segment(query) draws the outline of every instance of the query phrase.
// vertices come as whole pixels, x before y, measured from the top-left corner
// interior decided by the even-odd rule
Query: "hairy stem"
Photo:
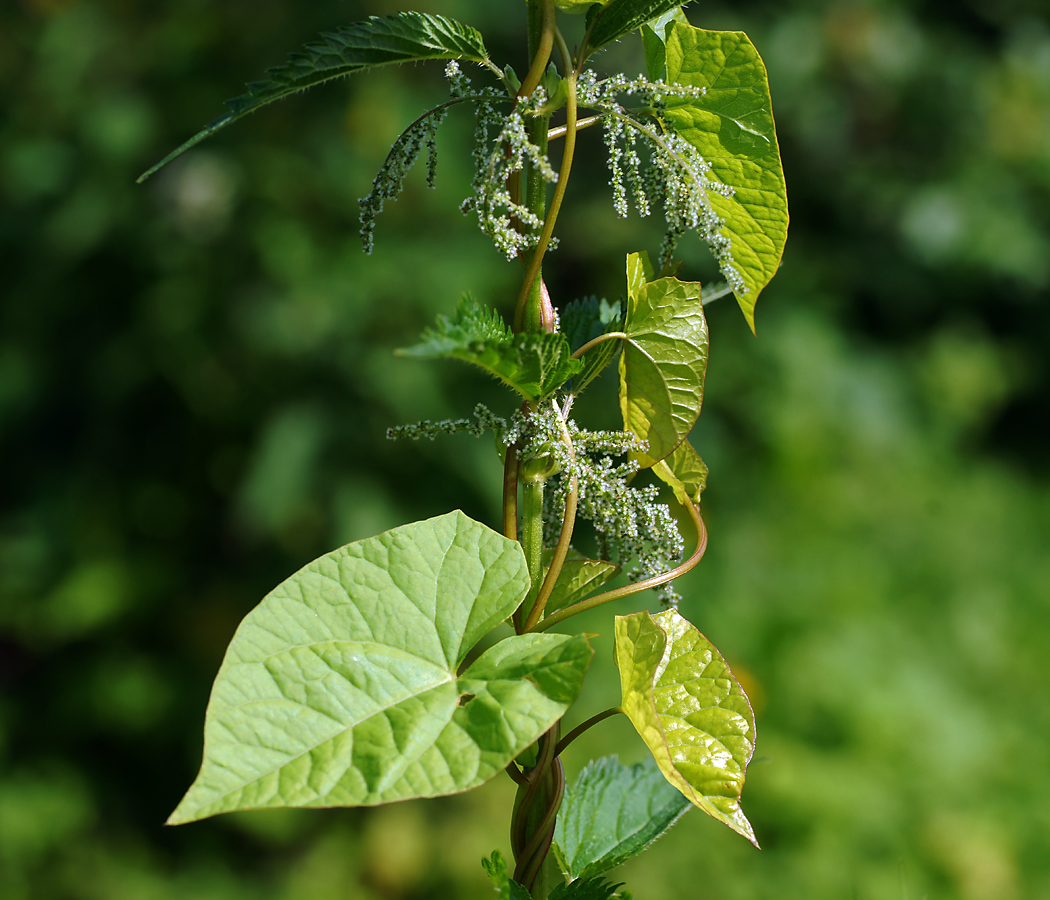
[[[610,332],[598,336],[585,344],[572,354],[572,359],[577,359],[583,356],[587,352],[599,344],[607,340],[614,339],[627,339],[628,335],[622,332]]]
[[[624,713],[623,709],[619,707],[615,707],[603,711],[591,717],[573,729],[563,738],[559,742],[555,750],[555,754],[559,755],[577,738],[591,727],[608,718],[614,715]]]
[[[692,556],[674,569],[660,575],[629,585],[602,593],[578,602],[555,613],[537,624],[531,631],[544,631],[573,616],[622,597],[665,584],[685,574],[698,564],[706,551],[707,543],[707,531],[699,512],[693,503],[686,498],[686,506],[697,530],[698,542],[697,547]]]
[[[543,551],[543,519],[542,515],[544,488],[544,481],[541,479],[527,480],[522,483],[522,526],[521,541],[532,585],[528,594],[518,611],[519,618],[523,616],[523,610],[531,611],[541,588],[543,577],[542,555]],[[526,630],[523,624],[522,631]]]
[[[506,448],[504,467],[502,504],[503,514],[503,525],[504,535],[511,540],[517,540],[518,536],[517,521],[517,500],[519,467],[517,446],[513,445]]]

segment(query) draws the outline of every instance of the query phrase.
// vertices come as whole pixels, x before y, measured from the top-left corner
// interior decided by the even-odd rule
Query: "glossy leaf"
[[[719,652],[694,626],[673,609],[652,616],[646,611],[615,618],[615,653],[621,679],[623,709],[650,750],[665,778],[696,806],[758,845],[753,832],[739,805],[746,767],[754,751],[755,721],[748,699]]]
[[[680,503],[684,505],[687,498],[695,505],[699,503],[701,494],[706,487],[709,471],[702,459],[688,441],[683,441],[671,455],[653,466],[653,473],[671,487]]]
[[[688,435],[700,414],[708,354],[708,338],[699,283],[681,282],[671,277],[654,279],[652,267],[646,254],[632,254],[628,258],[628,304],[624,327],[626,337],[620,361],[620,405],[626,429],[648,442],[648,450],[635,455],[643,468],[651,466],[672,453]]]
[[[663,122],[698,149],[711,168],[709,175],[734,189],[730,198],[708,190],[709,205],[726,222],[720,232],[731,240],[731,256],[747,290],[735,294],[749,325],[754,329],[754,308],[759,295],[778,270],[786,241],[788,222],[787,197],[765,66],[753,44],[744,33],[707,31],[677,22],[667,31],[666,52],[667,77],[670,82],[705,87],[707,93],[701,98],[668,98]]]
[[[675,9],[684,5],[683,0],[614,0],[597,15],[597,21],[593,29],[589,45],[592,51],[618,40],[649,22]]]
[[[481,34],[474,29],[446,17],[415,12],[403,12],[384,18],[375,17],[321,35],[319,40],[308,44],[300,51],[291,55],[287,63],[267,70],[268,79],[248,84],[248,93],[226,102],[230,111],[211,123],[142,175],[140,181],[227,125],[266,105],[295,93],[336,78],[391,64],[436,59],[450,59],[479,62],[488,58]]]
[[[486,309],[469,296],[464,297],[453,317],[439,316],[436,327],[426,329],[418,346],[397,351],[400,356],[424,359],[454,358],[479,366],[530,401],[538,401],[550,395],[581,370],[582,362],[572,359],[568,342],[563,334],[513,334],[495,310]]]
[[[490,857],[482,859],[482,865],[498,894],[498,900],[531,900],[531,895],[525,887],[512,879],[508,867],[506,860],[500,850],[494,850]]]
[[[666,37],[671,25],[675,22],[689,24],[681,7],[677,6],[671,10],[643,25],[641,29],[648,76],[651,81],[660,81],[666,79]]]
[[[609,870],[642,852],[671,827],[691,806],[689,800],[666,780],[653,761],[627,767],[614,756],[591,761],[566,792],[558,818],[554,839],[554,851],[564,874],[571,880],[593,876]]]
[[[213,687],[205,722],[204,758],[200,774],[168,822],[178,824],[229,811],[247,808],[357,806],[462,792],[490,779],[559,719],[577,695],[592,654],[585,638],[555,635],[553,642],[528,635],[510,637],[487,650],[460,676],[456,672],[473,645],[519,606],[530,584],[521,546],[457,511],[347,545],[309,564],[270,593],[239,625]]]
[[[621,572],[620,567],[610,562],[590,559],[570,550],[545,608],[547,614],[570,605],[584,598]],[[544,552],[545,573],[551,561],[553,550]]]
[[[566,335],[573,352],[603,334],[620,330],[622,323],[622,310],[619,302],[610,303],[604,299],[589,297],[569,304],[561,315],[561,331]],[[573,378],[572,391],[578,395],[598,376],[613,359],[620,348],[618,340],[611,339],[599,343],[581,358],[581,371]]]

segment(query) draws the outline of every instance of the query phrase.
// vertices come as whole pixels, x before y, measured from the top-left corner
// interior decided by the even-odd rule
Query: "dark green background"
[[[319,89],[241,122],[140,187],[134,176],[222,110],[221,102],[323,28],[398,9],[392,2],[9,0],[0,6],[0,891],[3,900],[305,900],[492,896],[477,861],[507,839],[508,778],[463,797],[364,810],[241,814],[165,831],[160,825],[196,772],[208,687],[237,621],[276,582],[335,545],[456,507],[497,522],[499,468],[488,442],[461,437],[422,446],[387,444],[385,427],[421,417],[466,414],[480,396],[504,411],[509,401],[464,368],[396,360],[390,353],[466,291],[507,310],[519,275],[456,210],[469,182],[469,118],[453,114],[442,137],[438,192],[427,192],[418,173],[378,226],[376,255],[365,259],[356,242],[356,205],[397,132],[444,92],[438,64],[394,70]],[[713,470],[704,508],[712,539],[705,563],[681,584],[684,612],[726,653],[756,702],[760,740],[743,799],[763,852],[696,812],[622,873],[642,900],[936,900],[1044,900],[1050,896],[1050,499],[1047,460],[1050,227],[1050,30],[1046,0],[751,0],[693,5],[693,24],[748,31],[769,66],[794,219],[782,271],[759,302],[756,340],[729,299],[710,307],[712,347],[705,411],[693,440]],[[656,224],[612,219],[599,134],[585,134],[548,281],[559,305],[584,292],[619,296],[626,252],[658,247]],[[484,30],[497,60],[521,66],[522,0],[428,0],[417,8],[450,14]],[[616,701],[608,609],[583,624],[603,636],[577,719]],[[641,759],[642,745],[620,721],[593,730],[566,759],[574,773],[590,751]],[[600,67],[641,67],[634,42],[597,60]],[[690,239],[684,277],[707,279],[713,267]],[[592,405],[578,410],[587,425],[615,421]]]

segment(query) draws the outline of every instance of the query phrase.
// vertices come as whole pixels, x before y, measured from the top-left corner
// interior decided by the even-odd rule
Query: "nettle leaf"
[[[493,777],[560,718],[577,695],[593,653],[584,637],[525,635],[510,637],[487,650],[459,676],[457,670],[474,644],[517,609],[531,584],[521,546],[458,511],[347,545],[306,566],[271,592],[238,626],[214,685],[205,720],[204,757],[201,772],[168,822],[178,824],[229,811],[252,808],[358,806],[463,792]]]
[[[490,858],[482,858],[482,865],[499,895],[499,900],[531,900],[531,895],[525,887],[511,878],[506,860],[499,850],[494,850]]]
[[[592,32],[589,46],[592,51],[618,40],[649,22],[690,2],[681,0],[614,0],[597,14],[597,21]]]
[[[584,598],[621,572],[621,568],[611,562],[589,559],[574,551],[570,550],[554,588],[545,607],[547,614],[570,605]],[[544,554],[543,563],[546,571],[553,557],[553,550],[546,550]]]
[[[479,366],[530,401],[539,401],[551,395],[582,368],[581,361],[572,359],[568,341],[563,334],[513,334],[496,311],[485,308],[468,295],[463,298],[453,317],[439,316],[435,327],[424,330],[421,344],[397,351],[399,356],[423,359],[454,358]]]
[[[626,429],[648,442],[648,450],[635,455],[643,468],[652,466],[672,453],[686,438],[700,414],[708,354],[708,336],[699,283],[682,282],[672,277],[656,278],[646,254],[631,254],[628,258],[628,304],[624,327],[624,348],[620,360],[620,405]]]
[[[646,611],[615,618],[615,655],[621,678],[623,709],[650,750],[662,773],[691,803],[758,845],[753,831],[739,804],[747,766],[754,751],[755,721],[748,699],[717,649],[674,609],[652,616]]]
[[[631,891],[621,890],[623,884],[612,884],[600,878],[588,878],[558,885],[549,893],[549,900],[632,900]]]
[[[694,504],[699,504],[701,494],[706,487],[709,471],[702,459],[688,441],[684,441],[671,455],[653,466],[653,473],[671,487],[679,502],[685,505],[686,498]]]
[[[474,29],[446,17],[415,12],[402,12],[385,18],[372,17],[321,35],[319,40],[306,45],[301,51],[291,54],[287,63],[267,70],[268,79],[248,84],[248,93],[226,102],[230,111],[211,123],[138,178],[142,181],[189,149],[236,120],[274,101],[330,80],[385,65],[435,59],[450,59],[481,62],[489,58],[481,34]]]
[[[589,297],[569,303],[560,317],[561,332],[565,334],[573,352],[603,334],[620,330],[623,317],[619,301],[610,303],[603,298]],[[581,358],[582,368],[578,375],[573,378],[572,391],[578,395],[599,375],[612,360],[620,348],[618,341],[609,339],[600,343]]]
[[[567,790],[557,821],[553,847],[560,866],[568,879],[573,880],[600,874],[641,853],[670,828],[691,806],[690,801],[666,780],[653,761],[628,767],[612,756],[590,762]]]
[[[735,189],[730,198],[708,190],[707,194],[712,210],[726,222],[720,232],[731,240],[731,254],[747,291],[736,291],[738,303],[753,331],[756,299],[780,266],[787,235],[788,221],[787,195],[764,62],[744,33],[708,31],[675,22],[667,32],[666,51],[667,78],[669,82],[706,87],[706,95],[698,98],[668,98],[663,117],[665,124],[698,149],[711,168],[710,176]]]
[[[648,76],[651,81],[660,81],[666,78],[666,39],[667,33],[674,22],[689,23],[681,7],[677,7],[643,25],[641,29]]]

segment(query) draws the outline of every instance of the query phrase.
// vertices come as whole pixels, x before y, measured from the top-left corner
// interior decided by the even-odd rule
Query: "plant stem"
[[[604,116],[597,115],[578,120],[576,126],[577,132],[593,125],[600,121]],[[562,125],[549,129],[548,134],[548,142],[565,136],[568,130],[567,125]]]
[[[557,612],[538,623],[531,631],[537,632],[544,631],[573,616],[609,602],[650,588],[657,587],[684,575],[698,564],[706,551],[707,543],[707,531],[699,512],[691,501],[686,498],[686,506],[697,529],[698,541],[697,547],[692,556],[674,569],[660,575],[629,585],[602,593],[578,602]]]
[[[503,521],[504,535],[511,540],[517,540],[518,536],[517,527],[517,495],[519,466],[517,445],[513,445],[506,448],[504,467],[502,508],[503,506]]]
[[[544,483],[542,479],[522,481],[522,522],[521,541],[532,585],[526,598],[519,610],[519,616],[523,610],[531,611],[541,588],[543,577],[542,555],[543,551],[543,522],[542,513],[543,505]]]
[[[612,339],[627,339],[628,335],[622,332],[610,332],[598,336],[585,344],[573,353],[571,358],[576,359],[580,358],[588,351],[604,341]]]
[[[614,715],[624,713],[623,709],[619,707],[615,707],[603,711],[591,717],[573,729],[563,738],[559,742],[555,750],[556,757],[558,756],[578,737],[593,726],[606,719]]]

